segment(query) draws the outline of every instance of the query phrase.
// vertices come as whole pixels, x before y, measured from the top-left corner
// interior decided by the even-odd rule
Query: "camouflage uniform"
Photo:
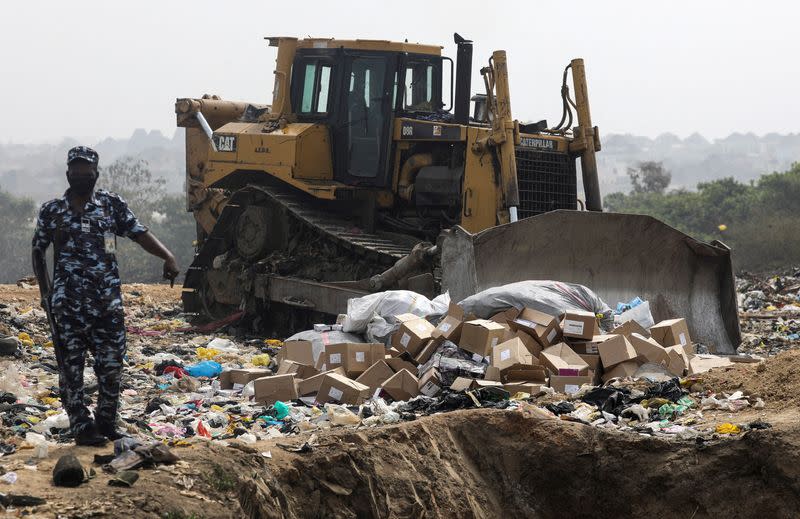
[[[80,215],[70,207],[68,197],[69,189],[62,198],[46,202],[41,208],[32,245],[44,250],[53,242],[55,250],[55,268],[51,303],[58,325],[62,346],[59,381],[61,400],[68,413],[72,430],[76,433],[92,422],[84,401],[83,380],[86,352],[90,350],[94,358],[94,370],[98,380],[99,392],[95,416],[97,423],[114,424],[118,406],[121,372],[126,343],[120,280],[115,252],[116,236],[127,236],[133,239],[148,231],[140,224],[123,199],[117,195],[103,190],[96,190]]]

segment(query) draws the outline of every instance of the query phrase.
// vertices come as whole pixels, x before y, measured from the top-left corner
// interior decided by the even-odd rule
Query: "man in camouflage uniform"
[[[101,445],[120,436],[116,428],[121,373],[126,346],[121,287],[116,256],[116,236],[126,236],[134,240],[146,250],[164,260],[164,278],[173,279],[178,273],[177,263],[171,252],[140,223],[122,198],[115,194],[94,188],[98,175],[98,154],[88,147],[78,146],[68,151],[67,178],[70,186],[63,197],[49,201],[41,207],[32,244],[43,251],[53,242],[55,263],[51,307],[56,321],[62,349],[57,356],[59,363],[59,381],[61,401],[69,416],[71,429],[78,445]],[[98,385],[98,397],[93,421],[84,400],[83,375],[87,350],[92,353]]]

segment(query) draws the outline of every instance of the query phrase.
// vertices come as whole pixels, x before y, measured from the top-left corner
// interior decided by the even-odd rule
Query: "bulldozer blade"
[[[594,291],[609,305],[628,301],[637,296],[648,301],[655,321],[681,317],[686,318],[693,341],[707,346],[712,353],[734,354],[741,340],[730,249],[720,242],[703,243],[649,216],[625,214],[558,210],[471,234],[459,226],[446,231],[442,239],[442,285],[456,301],[491,287],[524,280],[546,279],[583,284]]]

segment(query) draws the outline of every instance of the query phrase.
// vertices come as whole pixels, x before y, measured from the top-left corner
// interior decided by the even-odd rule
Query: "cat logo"
[[[438,125],[433,125],[433,136],[436,137],[441,137],[442,133],[442,126]]]
[[[221,135],[213,134],[213,140],[218,152],[235,152],[236,150],[237,139],[235,135]]]

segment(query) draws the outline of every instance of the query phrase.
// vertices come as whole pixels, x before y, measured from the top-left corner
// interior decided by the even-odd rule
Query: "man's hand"
[[[173,287],[175,278],[179,275],[179,270],[176,259],[172,254],[164,261],[163,272],[163,277],[170,280],[170,286]]]
[[[174,281],[179,273],[177,262],[173,254],[149,231],[147,231],[136,238],[137,243],[146,251],[164,260],[163,273],[164,279],[169,279],[171,287],[174,286]]]

